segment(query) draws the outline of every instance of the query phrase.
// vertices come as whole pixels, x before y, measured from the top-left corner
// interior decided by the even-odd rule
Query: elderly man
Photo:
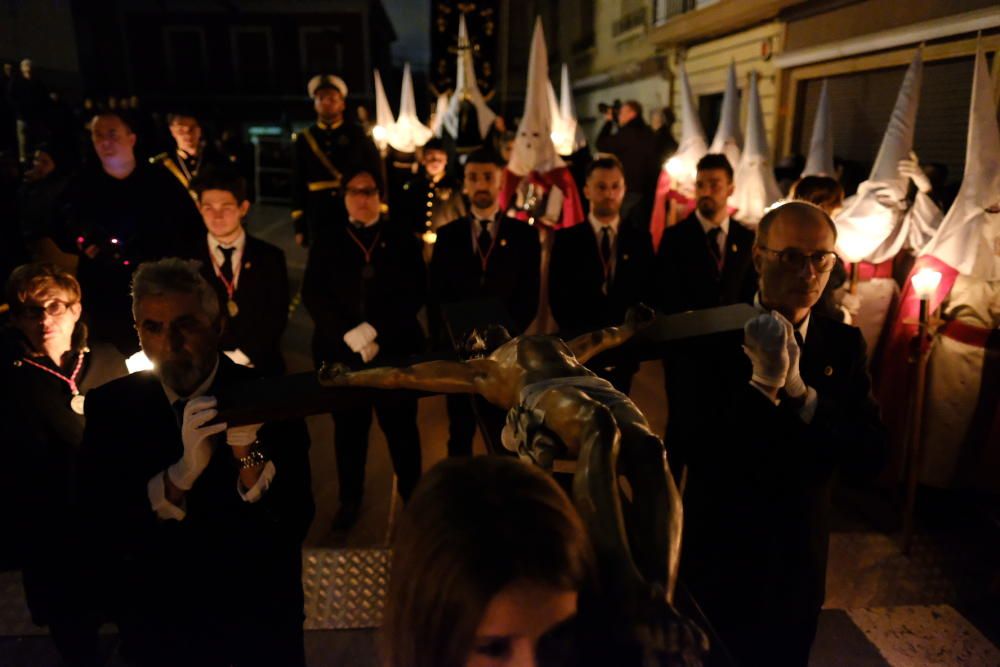
[[[140,266],[133,280],[133,312],[142,348],[154,364],[154,370],[136,373],[89,392],[80,466],[81,504],[91,526],[95,568],[101,574],[108,614],[119,624],[123,656],[136,665],[304,665],[300,546],[313,514],[308,456],[308,435],[302,422],[260,424],[233,428],[214,422],[217,391],[256,378],[255,372],[236,365],[218,351],[222,324],[218,299],[193,262],[169,259]]]
[[[835,474],[873,475],[884,460],[886,436],[871,390],[861,332],[812,312],[834,267],[836,230],[830,217],[815,205],[793,201],[767,213],[759,224],[752,258],[760,277],[757,301],[761,314],[747,324],[743,335],[724,334],[684,348],[686,363],[670,367],[675,383],[687,389],[672,396],[666,441],[673,460],[689,467],[685,495],[685,532],[681,576],[728,648],[741,664],[806,665],[824,595],[831,497]]]

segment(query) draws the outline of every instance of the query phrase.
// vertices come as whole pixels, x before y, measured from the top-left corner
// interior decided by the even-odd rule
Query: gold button
[[[828,376],[832,376],[834,372],[833,368],[830,366],[826,366],[824,370],[824,375]]]
[[[432,201],[428,201],[427,203],[427,207],[429,208],[433,206],[433,202]]]
[[[428,199],[429,199],[433,198],[434,194],[433,191],[428,191],[427,195]]]

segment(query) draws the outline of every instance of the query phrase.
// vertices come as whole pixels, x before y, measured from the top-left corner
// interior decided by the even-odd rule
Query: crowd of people
[[[292,220],[296,241],[309,249],[300,298],[313,322],[312,357],[356,370],[406,364],[429,354],[464,354],[490,345],[469,331],[500,324],[512,335],[556,332],[563,340],[623,323],[628,308],[644,302],[667,314],[737,303],[755,304],[761,312],[740,334],[692,341],[666,352],[667,451],[673,470],[687,469],[683,578],[730,652],[743,664],[806,664],[823,596],[830,492],[837,470],[872,475],[884,458],[885,436],[871,395],[862,336],[842,322],[842,302],[823,301],[838,264],[831,210],[844,195],[835,179],[818,177],[796,184],[797,202],[772,209],[753,231],[729,215],[734,170],[723,154],[708,154],[698,163],[694,210],[653,246],[648,221],[662,156],[635,103],[625,103],[598,140],[598,156],[581,151],[573,170],[584,199],[579,224],[546,224],[574,208],[572,199],[535,203],[535,183],[526,176],[514,197],[500,147],[487,144],[461,156],[437,138],[421,148],[418,165],[394,195],[376,144],[346,112],[347,87],[337,76],[321,75],[308,85],[318,120],[296,136]],[[210,148],[196,116],[178,112],[167,116],[174,145],[150,163],[136,152],[144,131],[129,113],[106,107],[86,120],[96,161],[74,172],[64,168],[58,151],[37,143],[15,204],[28,259],[8,272],[5,299],[10,311],[0,358],[0,422],[5,426],[2,506],[17,538],[7,563],[23,567],[28,605],[71,665],[99,665],[97,627],[104,618],[118,623],[123,657],[137,665],[304,665],[300,547],[313,516],[307,432],[301,420],[233,427],[216,422],[218,392],[250,378],[285,374],[281,345],[291,298],[284,251],[248,233],[242,223],[251,205],[246,180],[230,154]],[[332,529],[347,532],[360,517],[372,414],[385,434],[408,518],[400,525],[386,633],[391,665],[495,664],[566,643],[542,641],[574,615],[592,576],[593,555],[570,503],[545,477],[512,463],[450,462],[423,481],[416,399],[388,391],[332,413],[340,499]],[[477,425],[492,451],[499,451],[506,413],[479,396],[448,395],[449,457],[469,458]],[[591,371],[627,396],[639,361],[624,347],[587,363]],[[124,361],[142,348],[154,369],[129,375]],[[512,611],[534,610],[530,622]]]

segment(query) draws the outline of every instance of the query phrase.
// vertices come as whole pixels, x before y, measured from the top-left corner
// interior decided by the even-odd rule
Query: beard
[[[620,207],[610,203],[595,203],[593,206],[593,212],[595,217],[603,219],[617,216],[620,212]]]
[[[162,382],[181,395],[187,395],[194,391],[208,376],[211,372],[215,362],[215,355],[207,355],[203,358],[191,357],[175,357],[159,363],[158,372]]]
[[[703,197],[697,201],[697,209],[704,217],[712,219],[718,213],[719,208],[715,200],[707,197]]]
[[[480,192],[475,192],[472,196],[472,202],[474,206],[480,209],[487,209],[492,207],[495,202],[495,198],[490,193]]]

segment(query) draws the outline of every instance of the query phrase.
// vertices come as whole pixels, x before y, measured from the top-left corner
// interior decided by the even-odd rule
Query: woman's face
[[[491,599],[476,630],[472,649],[466,660],[466,667],[536,667],[538,643],[540,638],[558,625],[576,615],[578,595],[576,591],[568,591],[537,582],[518,580],[508,585]]]
[[[14,320],[16,326],[26,337],[33,348],[41,352],[47,345],[66,346],[70,344],[74,328],[81,315],[81,307],[79,302],[73,302],[69,294],[64,290],[56,288],[48,290],[36,297],[29,297],[24,304],[22,311]]]

